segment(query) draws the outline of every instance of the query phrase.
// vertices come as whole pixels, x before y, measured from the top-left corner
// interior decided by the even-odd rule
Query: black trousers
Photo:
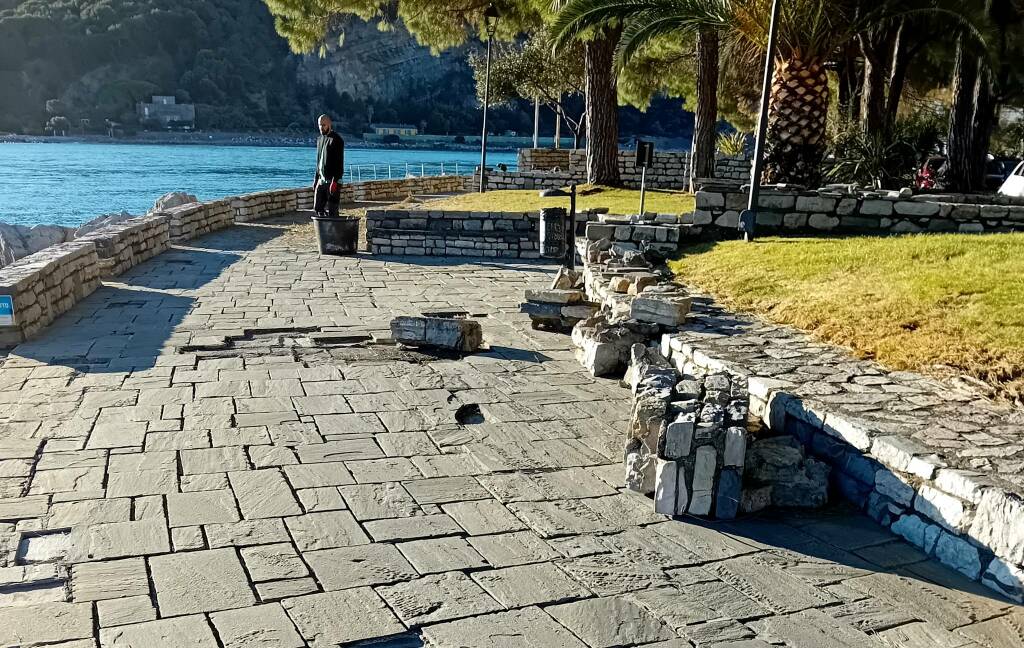
[[[337,218],[339,213],[340,197],[340,191],[334,194],[330,194],[330,185],[326,183],[319,183],[316,188],[314,198],[314,211],[318,217],[324,217]]]

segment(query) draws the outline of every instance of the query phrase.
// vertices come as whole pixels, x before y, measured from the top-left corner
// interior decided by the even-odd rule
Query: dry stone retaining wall
[[[900,197],[897,192],[850,192],[825,190],[811,191],[764,188],[759,199],[758,227],[773,231],[857,233],[963,232],[968,233],[1024,231],[1024,200],[997,196],[947,195],[924,195]],[[687,222],[720,230],[722,234],[735,235],[740,212],[746,208],[749,195],[737,186],[710,186],[696,193],[696,212],[685,217]]]
[[[475,212],[386,209],[366,211],[367,239],[372,253],[394,255],[535,258],[539,258],[539,215],[535,212]]]
[[[675,365],[726,373],[746,380],[750,396],[750,410],[773,430],[795,436],[812,455],[832,466],[832,488],[865,510],[876,521],[946,565],[1016,601],[1024,602],[1024,501],[1020,489],[993,471],[972,470],[984,448],[970,443],[962,457],[956,456],[956,433],[943,431],[930,416],[927,407],[940,402],[928,379],[900,373],[886,374],[882,369],[845,358],[840,350],[814,352],[811,344],[790,333],[787,339],[784,328],[752,324],[749,342],[739,330],[732,337],[694,326],[664,337],[661,347]],[[971,428],[975,422],[992,419],[991,433],[1015,418],[1013,413],[1000,413],[946,387],[943,393],[950,430]],[[817,377],[801,385],[790,380],[801,373],[793,368],[806,366]],[[835,393],[843,383],[838,378],[849,380],[863,392]],[[884,416],[874,410],[884,396],[894,412]],[[720,319],[719,310],[707,313],[708,322]],[[935,445],[926,441],[930,434],[940,435]],[[787,373],[772,378],[776,366]],[[963,419],[955,418],[957,407]]]
[[[537,189],[563,186],[571,182],[586,182],[586,152],[582,150],[564,149],[520,149],[517,172],[489,171],[488,176],[488,189]],[[691,161],[689,152],[655,152],[654,165],[647,170],[647,187],[657,189],[689,189]],[[747,180],[750,172],[750,161],[745,158],[723,157],[718,158],[716,165],[716,178],[734,181]],[[641,180],[641,170],[635,167],[635,150],[620,150],[618,158],[619,171],[624,185],[630,188],[639,188]]]
[[[15,325],[0,327],[0,347],[10,347],[25,341],[94,291],[100,284],[100,280],[115,277],[144,261],[168,249],[172,242],[183,242],[239,223],[312,208],[313,193],[311,187],[261,192],[202,203],[193,203],[154,212],[146,216],[103,227],[72,242],[52,246],[0,269],[0,295],[10,295],[14,301]],[[448,193],[462,190],[467,180],[459,175],[349,184],[343,187],[343,201],[402,199],[412,193]]]

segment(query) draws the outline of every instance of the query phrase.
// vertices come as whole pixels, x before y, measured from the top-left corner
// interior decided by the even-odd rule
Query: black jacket
[[[326,135],[320,135],[317,144],[317,164],[314,182],[318,182],[322,180],[327,183],[336,180],[340,183],[344,172],[344,142],[340,135],[332,130]]]

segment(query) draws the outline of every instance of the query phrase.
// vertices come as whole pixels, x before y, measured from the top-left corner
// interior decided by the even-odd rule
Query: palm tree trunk
[[[948,165],[947,180],[951,189],[962,191],[969,191],[973,189],[974,131],[974,98],[978,75],[976,61],[965,51],[964,38],[961,36],[958,42],[951,90],[952,101],[947,142],[948,148]]]
[[[821,167],[826,141],[825,136],[830,92],[825,68],[822,60],[816,58],[805,61],[793,58],[776,60],[769,108],[764,171],[761,181],[766,184],[788,183],[817,187],[821,179]]]
[[[843,50],[838,59],[837,75],[838,95],[838,113],[843,120],[852,121],[859,121],[859,110],[860,94],[863,85],[857,60],[853,47],[848,45]]]
[[[993,96],[993,75],[990,67],[984,59],[980,57],[977,59],[978,73],[974,93],[974,104],[972,162],[970,170],[970,184],[973,189],[981,190],[985,188],[985,171],[991,138],[996,120],[996,103]]]
[[[694,134],[692,148],[691,187],[695,178],[710,178],[714,176],[715,166],[715,138],[718,113],[717,95],[719,71],[719,34],[713,29],[700,30],[697,43],[697,86]]]
[[[895,123],[898,113],[900,103],[911,63],[916,55],[927,45],[928,39],[921,39],[912,45],[908,45],[908,38],[905,32],[906,23],[902,21],[893,47],[892,60],[888,85],[888,91],[886,107],[886,123],[890,126]]]
[[[864,62],[863,87],[861,98],[861,109],[860,113],[862,128],[869,133],[878,133],[883,126],[886,107],[885,86],[887,69],[886,64],[891,51],[886,39],[876,35],[861,34],[859,38],[860,46]]]
[[[586,101],[588,132],[588,153],[587,162],[589,183],[616,186],[621,183],[618,165],[618,119],[617,76],[613,68],[614,53],[621,35],[621,27],[605,29],[602,36],[584,43],[586,87]]]

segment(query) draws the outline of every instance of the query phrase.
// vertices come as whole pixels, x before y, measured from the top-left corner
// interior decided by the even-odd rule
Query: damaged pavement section
[[[397,317],[391,321],[392,338],[398,343],[411,346],[432,347],[468,353],[476,352],[483,343],[482,327],[478,321],[457,317]]]
[[[827,504],[829,465],[806,457],[799,441],[789,436],[774,436],[749,421],[749,393],[744,379],[685,365],[680,372],[658,350],[636,343],[631,350],[631,363],[628,377],[634,396],[625,450],[625,485],[629,489],[653,496],[655,512],[667,515],[690,515],[728,519],[771,506],[790,508],[815,508]]]

